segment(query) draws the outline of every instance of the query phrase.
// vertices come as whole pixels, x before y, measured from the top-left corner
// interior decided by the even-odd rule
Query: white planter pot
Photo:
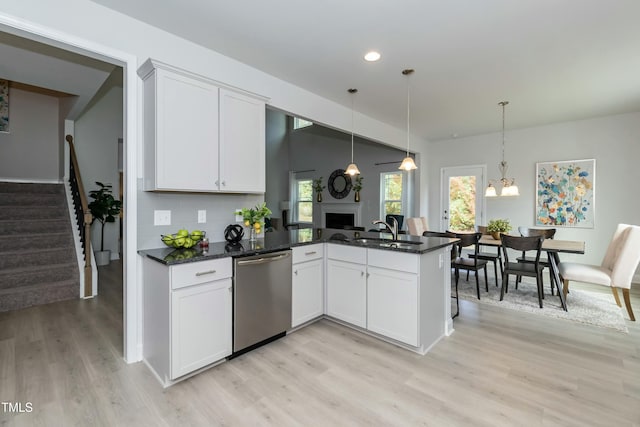
[[[96,263],[96,265],[101,266],[108,265],[110,262],[110,250],[106,250],[104,251],[96,251],[94,252]]]

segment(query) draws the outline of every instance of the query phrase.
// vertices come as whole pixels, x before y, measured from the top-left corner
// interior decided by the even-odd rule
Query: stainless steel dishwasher
[[[292,301],[292,267],[291,250],[286,250],[260,255],[235,258],[234,263],[234,307],[233,338],[233,353],[240,353],[250,350],[254,347],[285,335],[286,330],[291,329]]]

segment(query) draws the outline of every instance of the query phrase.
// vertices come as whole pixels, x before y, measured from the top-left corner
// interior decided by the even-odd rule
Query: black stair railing
[[[75,151],[73,141],[73,137],[67,134],[65,140],[69,143],[70,151],[69,179],[76,218],[79,229],[84,258],[84,296],[88,297],[92,295],[92,277],[91,258],[92,254],[90,249],[91,235],[91,225],[93,217],[88,207],[88,204],[83,185]]]

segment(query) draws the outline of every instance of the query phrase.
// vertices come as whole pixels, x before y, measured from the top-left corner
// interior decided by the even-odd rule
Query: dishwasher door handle
[[[241,260],[237,261],[237,265],[254,265],[267,263],[276,261],[287,258],[291,256],[289,252],[273,256],[267,256],[254,259],[246,260]]]

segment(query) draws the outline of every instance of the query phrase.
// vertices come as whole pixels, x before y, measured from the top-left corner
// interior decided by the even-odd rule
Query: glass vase
[[[251,242],[255,242],[257,239],[257,233],[254,227],[250,225],[249,230],[249,241]]]

